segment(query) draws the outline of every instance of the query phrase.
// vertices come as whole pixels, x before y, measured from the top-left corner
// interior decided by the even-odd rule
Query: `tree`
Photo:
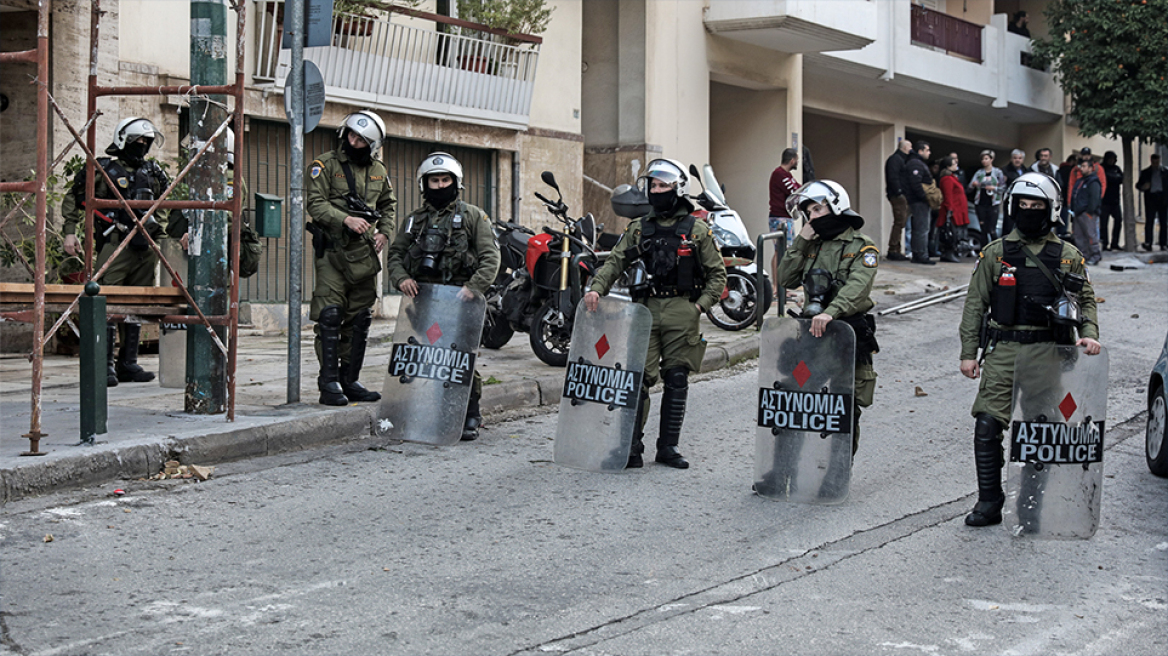
[[[1133,251],[1137,242],[1131,176],[1135,173],[1132,144],[1135,139],[1165,143],[1168,139],[1168,0],[1052,0],[1045,11],[1050,38],[1034,41],[1034,56],[1039,65],[1052,65],[1057,80],[1072,102],[1070,115],[1078,121],[1080,133],[1088,137],[1103,134],[1122,140],[1125,177],[1123,195],[1126,250]]]

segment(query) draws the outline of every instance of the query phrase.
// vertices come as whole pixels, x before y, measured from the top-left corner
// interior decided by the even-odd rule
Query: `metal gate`
[[[381,154],[397,196],[399,220],[422,204],[415,177],[417,166],[426,155],[437,150],[448,152],[462,163],[466,178],[463,198],[468,202],[480,206],[493,217],[497,214],[497,175],[498,159],[495,151],[389,137],[383,146]],[[246,136],[244,174],[248,191],[243,205],[250,210],[254,205],[254,194],[258,192],[289,198],[289,181],[290,137],[288,123],[252,118],[248,120],[249,129]],[[281,238],[264,238],[265,247],[259,270],[253,277],[241,281],[240,300],[255,302],[286,302],[288,293],[288,205],[285,201]],[[322,126],[305,136],[305,157],[308,161],[336,147],[335,129]],[[304,300],[310,299],[315,283],[311,250],[307,237],[302,273]],[[385,293],[395,292],[386,285]]]

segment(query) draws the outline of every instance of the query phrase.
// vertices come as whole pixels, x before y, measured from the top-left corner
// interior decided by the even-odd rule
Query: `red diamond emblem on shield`
[[[801,360],[793,371],[794,378],[801,389],[812,374],[806,364],[805,361]]]
[[[431,345],[437,342],[443,334],[437,322],[436,321],[425,333]]]
[[[609,343],[606,335],[602,335],[600,339],[596,342],[595,347],[596,352],[599,358],[603,359],[605,355],[610,349]]]
[[[1058,407],[1065,419],[1069,421],[1070,417],[1073,415],[1077,408],[1077,404],[1070,393],[1068,393]]]

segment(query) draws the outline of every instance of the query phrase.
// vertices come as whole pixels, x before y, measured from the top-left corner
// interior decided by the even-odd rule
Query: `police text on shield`
[[[758,426],[791,431],[852,434],[852,395],[826,392],[820,393],[767,388],[759,388]]]
[[[389,366],[389,375],[395,377],[406,376],[433,379],[464,386],[469,385],[472,379],[475,357],[474,353],[432,346],[407,344],[393,344]]]
[[[1100,421],[1071,424],[1055,422],[1027,422],[1015,421],[1012,425],[1012,435],[1010,455],[1011,462],[1040,462],[1048,464],[1083,464],[1102,461],[1104,442],[1104,422]]]
[[[580,362],[569,362],[563,390],[563,397],[626,408],[635,408],[639,398],[639,392],[641,385],[642,372],[608,367]]]

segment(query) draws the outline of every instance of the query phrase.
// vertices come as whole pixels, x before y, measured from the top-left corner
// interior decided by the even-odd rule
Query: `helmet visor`
[[[806,207],[813,202],[830,206],[829,201],[836,193],[827,185],[814,181],[804,185],[789,196],[786,202],[786,209],[791,217],[808,221],[809,217],[806,211]]]
[[[672,163],[664,160],[655,160],[650,162],[646,170],[638,180],[642,182],[643,187],[647,190],[649,185],[648,179],[656,179],[672,186],[676,185],[684,178],[685,174]]]

